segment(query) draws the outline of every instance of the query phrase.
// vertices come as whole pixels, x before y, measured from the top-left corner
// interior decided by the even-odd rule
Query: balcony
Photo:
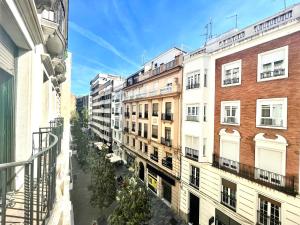
[[[232,116],[226,116],[228,117],[224,117],[223,122],[223,123],[230,124],[238,124],[238,121],[236,117]]]
[[[115,129],[119,129],[119,126],[115,125],[114,128]]]
[[[124,114],[125,118],[129,118],[130,117],[130,113],[129,112],[125,112]]]
[[[148,132],[146,131],[144,131],[144,136],[143,137],[147,139],[148,137]]]
[[[199,189],[199,177],[196,177],[192,175],[190,175],[190,179],[189,184],[193,187],[197,189]]]
[[[187,147],[185,147],[185,157],[195,161],[198,161],[199,157],[199,152],[198,150]]]
[[[158,111],[153,111],[152,114],[153,117],[158,117]]]
[[[63,118],[58,118],[51,122],[49,127],[40,128],[39,131],[32,134],[32,139],[33,147],[31,156],[28,160],[19,162],[13,162],[0,164],[0,170],[1,178],[0,183],[1,189],[0,188],[1,217],[1,224],[47,224],[48,221],[53,212],[54,207],[58,198],[60,198],[61,193],[56,192],[58,183],[61,175],[58,174],[59,167],[57,164],[57,159],[61,152],[61,143],[63,132]],[[58,190],[62,192],[66,190],[64,190]]]
[[[128,127],[124,127],[124,132],[127,133],[129,132],[129,128]]]
[[[282,76],[286,75],[285,74],[285,69],[283,68],[279,68],[281,69],[276,69],[273,71],[265,71],[260,74],[260,78],[263,79],[275,77]]]
[[[161,115],[161,119],[167,121],[173,121],[173,113],[162,113]]]
[[[119,116],[121,114],[119,112],[115,112],[115,116]]]
[[[158,139],[158,135],[156,134],[152,134],[152,138],[157,139]]]
[[[199,122],[199,116],[197,115],[187,115],[186,120],[187,121]]]
[[[150,158],[155,161],[158,162],[158,155],[152,153],[151,155],[150,153]]]
[[[252,181],[268,187],[279,191],[287,194],[295,196],[297,194],[298,190],[295,177],[293,176],[285,176],[261,169],[240,163],[235,161],[220,157],[215,154],[213,156],[213,166],[220,169]]]
[[[140,111],[138,117],[141,118],[142,118],[142,113]]]
[[[260,126],[266,126],[279,127],[283,127],[283,120],[278,120],[271,118],[261,118],[260,121]]]
[[[132,115],[136,115],[136,112],[132,112]]]
[[[147,119],[148,119],[148,111],[144,113],[144,118]]]
[[[142,131],[140,130],[138,130],[138,136],[142,136]]]
[[[135,132],[135,128],[133,126],[131,130],[133,132]]]
[[[193,84],[189,84],[186,86],[186,90],[188,90],[198,88],[200,87],[200,83],[191,83]]]
[[[162,165],[166,167],[171,170],[172,170],[173,166],[172,162],[172,158],[169,157],[167,158],[162,159]]]
[[[265,213],[263,213],[259,210],[257,210],[257,225],[280,225],[282,224],[280,220],[280,217],[276,217],[274,214],[272,217],[269,216]]]
[[[225,192],[221,192],[221,203],[226,206],[235,211],[236,207],[236,196],[234,195],[229,195],[229,193]]]
[[[173,86],[167,86],[165,87],[160,89],[160,94],[165,94],[172,93],[173,88],[171,87]]]
[[[161,144],[162,144],[168,147],[172,147],[172,140],[170,139],[165,138],[161,137]]]

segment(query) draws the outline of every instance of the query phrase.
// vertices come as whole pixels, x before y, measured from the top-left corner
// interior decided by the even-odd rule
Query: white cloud
[[[136,67],[139,67],[139,65],[135,63],[135,62],[131,60],[118,50],[110,43],[105,40],[100,36],[80,26],[75,23],[70,21],[69,23],[69,27],[76,32],[90,40],[94,42],[98,45],[110,51],[128,63]]]

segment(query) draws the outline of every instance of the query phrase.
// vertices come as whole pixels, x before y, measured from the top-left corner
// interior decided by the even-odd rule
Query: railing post
[[[29,164],[27,164],[25,165],[24,178],[24,224],[26,225],[30,224],[30,190],[30,177]]]
[[[2,202],[1,213],[1,225],[5,225],[6,223],[6,200],[7,184],[6,186],[7,178],[7,173],[8,169],[5,169],[0,172],[2,172],[1,175],[2,184],[1,191],[2,192],[1,195]]]

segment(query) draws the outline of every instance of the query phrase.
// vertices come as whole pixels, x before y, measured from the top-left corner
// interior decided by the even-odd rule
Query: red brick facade
[[[216,61],[216,76],[215,83],[216,87],[215,110],[215,115],[214,152],[219,155],[220,143],[219,131],[223,128],[230,128],[238,130],[241,136],[240,149],[240,163],[255,166],[255,145],[254,138],[257,133],[266,133],[270,136],[277,134],[281,135],[286,138],[288,142],[287,151],[286,173],[289,175],[294,175],[298,176],[299,168],[300,132],[300,31],[293,34],[280,38],[271,41],[218,59]],[[288,110],[287,130],[272,129],[266,128],[256,128],[256,100],[267,98],[280,98],[287,97],[288,105],[287,112]],[[258,54],[264,52],[281,47],[288,45],[288,78],[270,81],[257,82],[257,72]],[[220,124],[221,101],[229,101],[232,100],[240,100],[240,126],[228,126]],[[222,65],[236,60],[242,60],[241,85],[229,87],[221,87]]]

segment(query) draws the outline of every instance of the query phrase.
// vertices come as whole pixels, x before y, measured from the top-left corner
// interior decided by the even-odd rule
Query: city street
[[[90,197],[91,193],[88,189],[90,182],[90,176],[89,172],[85,173],[80,167],[77,160],[76,155],[73,155],[72,160],[74,184],[73,185],[73,189],[71,192],[71,198],[73,205],[74,217],[75,225],[86,225],[93,224],[91,223],[97,219],[98,225],[106,225],[108,216],[110,215],[116,206],[116,201],[108,208],[101,211],[95,208],[90,205]],[[152,218],[149,222],[149,225],[184,225],[184,224],[175,213],[171,211],[171,209],[151,192],[150,191],[152,206]],[[116,174],[118,176],[125,176],[128,172],[127,167],[121,166],[117,167]]]

